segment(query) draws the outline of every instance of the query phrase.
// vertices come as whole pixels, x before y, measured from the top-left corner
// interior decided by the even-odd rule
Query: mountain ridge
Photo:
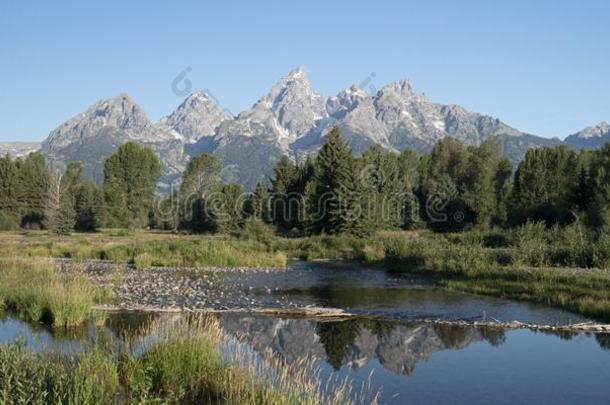
[[[202,91],[193,92],[171,113],[157,122],[152,122],[141,107],[126,93],[100,100],[51,131],[39,148],[52,164],[63,164],[73,161],[83,161],[87,176],[99,181],[103,178],[103,160],[121,144],[128,141],[136,141],[151,147],[161,157],[163,176],[160,185],[165,187],[179,179],[188,159],[204,152],[215,153],[221,160],[224,167],[222,175],[225,180],[238,182],[251,190],[260,179],[269,177],[276,162],[283,154],[297,160],[317,151],[331,127],[337,126],[355,153],[360,153],[375,143],[390,151],[401,151],[410,147],[421,153],[428,153],[439,139],[449,136],[459,139],[467,145],[477,145],[492,135],[498,139],[505,154],[516,164],[530,148],[564,144],[557,139],[549,139],[522,132],[491,116],[470,111],[456,104],[445,105],[432,102],[422,93],[416,92],[408,80],[401,80],[387,84],[373,95],[354,85],[326,98],[313,90],[304,67],[297,67],[279,80],[249,108],[234,116],[222,109],[211,96]],[[610,139],[610,126],[606,122],[566,137],[566,144],[575,148],[596,148]]]
[[[604,143],[610,142],[610,124],[604,121],[592,127],[588,127],[580,131],[565,138],[566,143],[578,149],[594,149],[603,146]]]

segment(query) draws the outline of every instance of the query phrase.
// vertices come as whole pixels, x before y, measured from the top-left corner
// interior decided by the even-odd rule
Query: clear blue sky
[[[189,78],[195,88],[209,89],[224,107],[236,113],[252,105],[280,77],[296,66],[305,65],[314,88],[328,96],[375,73],[375,87],[404,77],[435,102],[460,104],[475,111],[491,114],[524,131],[548,137],[566,135],[604,120],[610,121],[610,1],[430,1],[298,1],[211,1],[48,1],[3,1],[0,6],[0,140],[42,140],[50,130],[100,99],[128,91],[154,121],[172,111],[182,100],[171,91],[171,81],[189,65]]]

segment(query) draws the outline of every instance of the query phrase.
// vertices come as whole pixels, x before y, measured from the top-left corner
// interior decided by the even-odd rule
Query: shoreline
[[[351,313],[337,308],[323,308],[300,304],[275,292],[279,290],[271,286],[257,286],[267,292],[259,295],[248,295],[253,288],[248,282],[258,275],[287,274],[287,268],[271,267],[159,267],[137,268],[134,264],[96,259],[76,260],[68,258],[45,257],[40,259],[52,261],[57,272],[65,274],[74,273],[84,275],[97,286],[111,288],[119,300],[117,305],[95,305],[94,310],[120,311],[206,313],[239,313],[284,316],[306,317],[324,320],[342,320],[359,318],[397,320],[393,317]],[[610,332],[610,325],[600,320],[570,325],[547,325],[523,323],[519,321],[476,321],[420,318],[408,321],[458,325],[496,327],[513,329],[524,328],[535,330],[601,332]],[[455,275],[421,271],[397,271],[381,265],[369,266],[358,262],[333,259],[293,261],[308,264],[327,265],[343,269],[353,267],[411,275],[431,282],[432,287],[455,291],[461,290],[444,285],[443,281],[452,279]],[[522,274],[536,274],[551,270],[556,274],[571,277],[587,274],[608,275],[608,271],[574,268],[551,269],[530,267],[517,270]],[[517,302],[529,302],[533,301],[494,293],[466,291],[461,291],[475,295],[505,298]],[[235,274],[244,279],[228,286],[221,284],[225,274]],[[14,259],[27,261],[33,258],[20,257]],[[548,307],[563,308],[556,304]],[[574,314],[584,315],[573,309]]]
[[[209,314],[239,314],[289,318],[303,318],[322,322],[326,321],[363,320],[372,320],[402,323],[419,323],[470,327],[481,327],[517,330],[518,329],[528,329],[533,331],[606,333],[610,333],[610,324],[597,323],[593,321],[570,324],[562,324],[552,325],[525,323],[516,320],[510,321],[501,321],[493,319],[488,321],[476,321],[422,318],[413,318],[406,320],[401,320],[386,316],[380,315],[352,313],[338,308],[315,307],[279,308],[237,308],[217,310],[211,309],[165,308],[160,308],[140,306],[129,307],[98,305],[91,308],[96,311],[103,311],[111,313],[124,312],[144,313]]]

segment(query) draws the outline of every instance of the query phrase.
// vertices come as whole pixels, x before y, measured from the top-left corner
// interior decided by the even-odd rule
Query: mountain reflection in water
[[[374,358],[386,369],[398,374],[411,375],[419,361],[428,360],[432,353],[450,349],[461,349],[474,342],[485,341],[494,346],[500,345],[506,340],[504,330],[497,328],[478,328],[455,325],[433,324],[408,324],[396,322],[369,320],[355,320],[320,322],[304,319],[285,319],[255,316],[222,315],[220,324],[226,331],[240,336],[256,350],[261,352],[269,348],[288,362],[293,362],[306,357],[310,357],[324,360],[336,370],[345,365],[353,369],[360,369]]]
[[[219,316],[220,324],[226,332],[235,335],[248,351],[263,353],[269,351],[289,363],[308,358],[317,359],[313,372],[329,390],[345,377],[356,387],[370,386],[371,395],[380,394],[379,401],[384,404],[423,403],[433,404],[450,402],[463,404],[516,403],[605,403],[610,393],[610,335],[577,333],[545,333],[528,330],[511,330],[415,322],[358,320],[324,322],[299,318],[291,319],[239,314],[226,314]],[[150,341],[156,338],[149,326],[153,322],[172,325],[187,315],[175,314],[149,314],[120,313],[109,315],[104,327],[92,325],[67,331],[50,330],[9,317],[0,318],[0,345],[23,337],[27,346],[39,351],[78,352],[92,342],[102,340],[119,353],[129,347],[137,352],[140,348],[127,345],[125,339],[137,337]]]

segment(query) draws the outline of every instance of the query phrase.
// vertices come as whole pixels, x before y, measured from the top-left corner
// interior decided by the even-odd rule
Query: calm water
[[[586,321],[582,316],[542,305],[518,302],[499,298],[479,296],[449,291],[433,287],[423,279],[404,274],[392,273],[377,269],[296,262],[285,271],[259,274],[230,276],[224,280],[242,290],[244,295],[253,295],[261,302],[267,302],[264,306],[285,305],[294,305],[303,306],[312,305],[347,309],[351,312],[379,315],[394,319],[408,321],[427,319],[474,320],[487,318],[503,321],[517,321],[540,324],[565,324]]]
[[[257,352],[271,348],[276,355],[290,362],[307,357],[317,359],[315,365],[320,371],[321,378],[339,381],[348,377],[357,388],[369,381],[373,392],[380,392],[380,403],[397,404],[411,403],[422,404],[452,403],[471,404],[546,403],[607,403],[610,391],[610,336],[581,334],[561,335],[538,333],[527,330],[506,330],[466,327],[445,326],[395,321],[364,321],[320,322],[303,319],[284,319],[260,316],[224,315],[219,320],[226,331],[244,336],[243,344],[250,350]],[[68,333],[56,333],[7,317],[0,321],[0,343],[8,343],[22,337],[28,347],[41,351],[57,350],[70,352],[79,351],[89,342],[103,338],[120,346],[123,341],[118,337],[149,322],[153,317],[116,314],[109,317],[106,327],[98,328],[92,326]],[[159,315],[158,320],[170,319],[177,315]]]
[[[538,333],[527,330],[503,330],[467,327],[455,327],[413,323],[349,321],[339,322],[317,322],[299,319],[290,320],[256,317],[225,316],[221,321],[226,330],[246,333],[248,342],[258,351],[269,347],[289,362],[305,356],[319,357],[325,379],[333,375],[351,378],[357,386],[370,380],[372,388],[381,392],[381,402],[397,404],[411,403],[422,404],[454,403],[469,404],[548,403],[608,403],[610,388],[610,335],[557,335]]]
[[[583,320],[579,316],[543,306],[448,292],[430,287],[420,280],[383,272],[372,273],[363,269],[306,267],[299,263],[285,273],[229,281],[253,286],[247,291],[274,300],[277,296],[295,303],[348,308],[353,311],[385,315],[394,320],[384,321],[353,320],[338,322],[318,322],[311,320],[242,315],[221,315],[220,325],[229,333],[242,336],[242,346],[254,352],[270,349],[278,356],[291,362],[307,357],[316,359],[315,366],[324,380],[350,379],[357,388],[369,380],[373,392],[380,392],[381,403],[398,404],[431,404],[444,403],[477,404],[532,403],[608,403],[610,390],[610,335],[537,333],[529,330],[511,330],[437,325],[418,321],[422,318],[476,319],[485,317],[528,322],[565,323]],[[104,327],[89,326],[68,332],[54,331],[28,324],[7,316],[0,318],[0,344],[23,338],[27,346],[39,351],[77,352],[90,342],[103,339],[120,349],[123,345],[122,336],[135,333],[152,320],[172,322],[177,315],[123,314],[110,315]]]

